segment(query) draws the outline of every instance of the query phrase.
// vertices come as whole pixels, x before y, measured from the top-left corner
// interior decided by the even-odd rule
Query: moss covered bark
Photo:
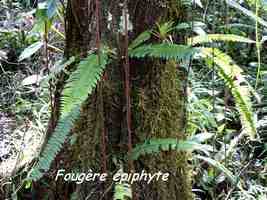
[[[157,62],[152,65],[145,66],[151,69],[150,70],[148,77],[144,86],[139,93],[136,103],[135,111],[136,111],[139,118],[136,130],[137,134],[143,142],[147,139],[152,138],[171,138],[184,139],[187,137],[184,133],[185,125],[184,121],[185,117],[184,109],[185,95],[183,89],[183,74],[179,74],[179,70],[177,70],[177,64],[173,62],[161,63],[163,62]],[[143,197],[145,199],[167,200],[168,199],[181,199],[185,200],[192,199],[190,177],[190,168],[187,162],[189,154],[185,152],[163,152],[159,155],[147,156],[140,158],[141,161],[144,168],[153,173],[160,171],[171,173],[169,180],[166,182],[161,181],[155,182],[149,186],[143,185],[143,189],[151,192],[147,192]]]
[[[122,161],[126,169],[127,164],[124,159],[127,154],[127,133],[125,115],[125,100],[123,90],[122,60],[113,61],[107,68],[105,76],[102,82],[102,87],[97,89],[83,105],[81,115],[75,126],[70,140],[56,161],[55,169],[64,167],[67,171],[86,172],[91,169],[95,172],[101,172],[101,132],[104,127],[106,131],[107,159],[108,173],[114,173],[118,168],[114,162],[114,158]],[[146,59],[142,61],[130,60],[131,70],[132,96],[133,140],[134,144],[141,143],[150,138],[174,138],[183,139],[187,137],[184,133],[185,123],[185,98],[183,81],[184,77],[176,63],[171,61],[167,62]],[[149,185],[142,183],[135,184],[138,199],[155,200],[192,200],[190,180],[190,168],[187,163],[188,154],[184,152],[164,152],[158,155],[146,156],[139,159],[135,164],[136,171],[138,172],[144,169],[151,173],[155,173],[159,171],[171,173],[168,182],[154,182]],[[85,0],[75,1],[69,0],[66,16],[66,50],[64,54],[68,57],[74,55],[84,57],[94,45],[95,38],[93,32],[95,26],[93,14],[94,3],[89,4]],[[143,31],[153,27],[165,18],[171,16],[175,19],[181,18],[173,7],[173,1],[158,1],[154,0],[140,1],[131,0],[128,5],[130,16],[133,26],[133,31],[130,35],[132,40]],[[110,200],[114,190],[110,189],[111,181],[105,182],[105,187],[98,182],[90,182],[77,185],[60,181],[54,184],[58,195],[55,199],[70,199],[71,195],[75,193],[78,199],[86,199],[90,195],[90,199],[95,200],[101,199],[105,191]],[[117,48],[119,55],[123,52],[123,36],[117,31],[111,31],[107,29],[106,22],[102,22],[103,40]],[[104,3],[103,8],[108,10],[115,18],[111,25],[111,29],[118,29],[121,9],[119,0]],[[59,111],[59,97],[65,79],[60,79],[56,93],[56,110]],[[107,20],[105,14],[103,14],[103,21]],[[76,3],[71,5],[71,1]],[[75,141],[71,146],[72,141]]]

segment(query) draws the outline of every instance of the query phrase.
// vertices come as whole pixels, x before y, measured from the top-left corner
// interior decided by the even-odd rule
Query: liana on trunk
[[[125,11],[129,13],[129,42],[145,30],[155,27],[156,23],[164,22],[166,18],[170,16],[175,20],[185,19],[184,11],[176,12],[176,5],[171,1],[136,1],[130,0],[127,5],[128,10],[121,6],[122,2],[117,0],[110,2],[99,1],[101,6],[101,20],[97,21],[95,11],[97,7],[94,1],[78,0],[80,1],[69,0],[66,12],[66,36],[65,57],[74,56],[84,58],[90,49],[94,51],[97,46],[97,37],[95,33],[99,24],[101,32],[101,44],[108,44],[110,49],[117,51],[117,58],[111,61],[105,69],[105,74],[94,92],[81,107],[81,114],[72,131],[71,139],[57,158],[53,167],[53,171],[63,168],[70,171],[86,172],[90,169],[99,172],[115,173],[122,165],[125,171],[130,171],[125,158],[128,154],[129,126],[127,128],[127,110],[125,92],[125,75],[123,65],[125,61],[125,35],[122,30]],[[184,82],[186,76],[174,61],[162,61],[158,59],[146,59],[140,60],[130,59],[129,65],[130,69],[129,79],[130,83],[131,116],[132,145],[143,142],[151,138],[169,138],[186,139],[185,128],[186,124]],[[185,152],[163,152],[157,155],[149,155],[140,157],[134,164],[135,171],[140,172],[144,169],[154,174],[159,171],[171,173],[168,181],[156,181],[148,185],[142,182],[133,184],[134,199],[173,200],[192,200],[191,188],[190,167],[187,163],[189,154]],[[99,199],[104,198],[109,199],[113,192],[113,185],[111,179],[103,183],[91,182],[75,185],[60,180],[56,183],[50,180],[51,184],[55,186],[57,196],[51,195],[51,199],[69,199],[75,193],[79,199]],[[67,77],[61,77],[57,85],[54,106],[53,119],[54,125],[60,114],[59,112],[60,102],[59,98]],[[48,133],[52,134],[54,126],[50,124]],[[73,64],[71,71],[76,68]]]

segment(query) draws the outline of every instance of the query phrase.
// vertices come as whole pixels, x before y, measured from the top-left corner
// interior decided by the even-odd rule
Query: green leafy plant
[[[128,52],[130,57],[141,58],[150,57],[155,58],[159,58],[167,60],[171,59],[176,61],[187,60],[195,53],[197,52],[197,49],[195,49],[189,46],[185,45],[180,45],[168,43],[163,43],[159,44],[149,44],[137,47],[137,48],[132,49]]]
[[[252,40],[242,36],[231,34],[208,34],[204,35],[201,35],[189,38],[188,38],[187,42],[188,44],[193,46],[197,44],[210,43],[218,41],[227,42],[239,42],[250,43],[254,43],[256,42]]]
[[[156,37],[162,40],[166,39],[168,37],[169,33],[171,33],[172,32],[174,28],[173,24],[175,23],[171,21],[167,21],[169,22],[166,22],[162,24],[157,23],[156,26],[157,26],[157,30],[152,32]]]
[[[235,99],[236,106],[240,114],[241,120],[243,127],[243,131],[245,131],[252,139],[256,137],[257,130],[256,129],[256,123],[254,119],[251,102],[249,98],[250,96],[250,92],[248,86],[247,87],[246,82],[242,74],[242,69],[237,65],[233,61],[230,56],[222,52],[218,49],[207,48],[203,48],[201,51],[204,58],[212,59],[218,68],[216,68],[221,78],[223,79],[227,86],[231,91]]]
[[[64,143],[72,128],[75,121],[79,117],[80,113],[80,108],[82,104],[93,91],[101,77],[101,75],[107,63],[108,58],[106,53],[102,52],[99,56],[95,54],[91,54],[86,58],[80,62],[76,70],[71,74],[65,87],[64,88],[61,100],[62,100],[62,106],[60,118],[54,132],[48,141],[45,147],[40,156],[36,165],[32,170],[29,175],[29,179],[36,180],[40,179],[43,176],[44,172],[48,171],[52,162],[61,149]]]
[[[146,31],[142,33],[129,45],[128,49],[129,47],[129,50],[131,50],[137,47],[145,42],[151,38],[151,31]]]
[[[159,153],[163,151],[174,151],[172,150],[181,151],[189,151],[198,150],[206,152],[211,151],[212,151],[212,147],[208,145],[203,145],[193,140],[181,141],[176,140],[178,139],[170,138],[154,138],[149,140],[148,140],[144,143],[136,146],[133,151],[131,157],[131,159],[136,160],[142,155]]]
[[[231,57],[216,48],[199,48],[190,46],[190,45],[199,44],[216,41],[228,41],[239,42],[254,43],[254,41],[237,35],[217,34],[212,34],[210,35],[198,36],[188,39],[188,45],[179,45],[165,42],[160,44],[147,44],[139,46],[130,50],[129,54],[131,57],[140,58],[148,57],[164,59],[169,60],[167,59],[177,60],[175,61],[187,60],[197,53],[201,55],[205,59],[212,59],[217,66],[216,70],[220,76],[224,81],[226,85],[231,91],[235,99],[236,106],[240,114],[243,127],[244,131],[253,138],[257,137],[256,136],[256,127],[250,100],[249,98],[250,94],[248,87],[244,78],[242,74],[242,70],[239,66],[235,64]]]
[[[128,198],[132,199],[132,190],[130,185],[126,183],[118,183],[115,185],[114,192],[113,200],[121,200],[130,199]]]
[[[42,41],[38,41],[25,48],[19,57],[19,61],[21,61],[27,58],[28,58],[34,54],[43,47],[43,43]]]
[[[224,165],[219,162],[208,157],[201,156],[199,155],[195,155],[195,158],[202,160],[206,162],[215,167],[226,175],[233,185],[235,185],[236,184],[238,180],[237,181],[237,177],[234,176]]]

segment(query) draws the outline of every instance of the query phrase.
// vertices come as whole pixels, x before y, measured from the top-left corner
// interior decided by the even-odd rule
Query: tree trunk
[[[127,153],[127,132],[124,90],[123,59],[117,59],[107,66],[104,76],[96,90],[83,105],[81,115],[72,132],[72,137],[77,141],[72,145],[68,144],[57,159],[54,167],[55,171],[63,168],[70,171],[86,172],[91,168],[95,173],[107,170],[110,174],[116,172],[118,166],[113,160],[122,161],[125,168],[129,170],[127,163],[123,158]],[[184,85],[185,75],[176,63],[172,61],[167,62],[153,59],[139,60],[130,59],[130,65],[131,69],[130,74],[131,90],[132,128],[133,146],[138,143],[142,143],[149,138],[172,138],[185,139],[185,99]],[[148,185],[144,183],[138,183],[133,186],[136,199],[157,200],[188,200],[192,199],[191,189],[190,168],[187,163],[188,154],[184,152],[163,152],[159,154],[143,156],[134,163],[135,171],[140,172],[144,169],[151,174],[159,171],[171,173],[168,181],[156,181]],[[96,47],[95,42],[96,21],[95,16],[95,5],[93,1],[81,0],[69,0],[66,12],[66,43],[65,56],[78,55],[82,58],[87,55],[87,51]],[[134,28],[129,32],[130,41],[142,32],[155,26],[156,22],[163,22],[167,20],[181,20],[186,18],[184,10],[177,11],[178,7],[172,0],[167,1],[151,0],[147,1],[129,0],[128,7],[131,22]],[[102,1],[101,30],[101,41],[113,48],[117,48],[119,56],[124,55],[124,36],[118,31],[122,12],[121,1]],[[96,182],[91,182],[75,185],[61,181],[54,184],[57,196],[52,197],[58,199],[70,199],[71,193],[76,193],[79,199],[102,199],[104,192],[110,200],[113,192],[110,188],[111,180],[109,180],[102,185]],[[59,99],[66,77],[61,77],[58,83],[55,96],[54,109],[51,121],[56,122],[59,116]],[[100,136],[105,133],[106,160],[103,154],[103,140]],[[48,132],[52,133],[56,123],[51,122]],[[108,23],[107,13],[111,13],[113,19]]]

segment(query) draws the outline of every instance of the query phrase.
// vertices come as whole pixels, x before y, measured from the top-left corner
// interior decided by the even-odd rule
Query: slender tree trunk
[[[114,173],[119,168],[113,160],[122,161],[127,172],[127,162],[123,161],[123,156],[127,155],[128,148],[127,143],[126,108],[125,110],[126,101],[124,94],[125,79],[123,69],[124,59],[119,59],[114,61],[107,66],[105,74],[96,90],[83,105],[81,115],[71,133],[76,142],[72,145],[68,144],[57,159],[53,171],[63,168],[67,170],[86,172],[90,169],[96,172],[104,171],[103,163],[106,163],[108,173]],[[132,128],[133,145],[141,143],[150,138],[175,138],[182,139],[186,138],[185,131],[185,96],[183,83],[185,76],[175,62],[170,61],[166,62],[148,59],[141,61],[131,59],[130,64],[131,101],[132,117]],[[190,168],[187,163],[188,153],[164,152],[157,155],[150,155],[144,156],[134,163],[135,171],[140,173],[143,168],[152,174],[159,171],[171,173],[168,182],[159,181],[150,184],[138,183],[134,185],[135,198],[150,200],[188,200],[192,199],[191,191]],[[96,26],[94,1],[82,0],[69,0],[66,12],[66,43],[65,56],[69,57],[74,55],[82,58],[86,56],[88,51],[95,48],[95,36]],[[130,41],[142,32],[155,26],[156,22],[161,22],[168,19],[173,20],[185,19],[184,11],[178,12],[172,1],[154,0],[128,0],[128,7],[130,18],[133,28],[129,33]],[[124,44],[125,38],[119,31],[122,12],[121,1],[116,0],[112,1],[100,1],[102,10],[101,19],[101,41],[118,50],[119,57],[124,55],[125,48]],[[75,185],[61,181],[54,184],[57,196],[52,197],[58,199],[70,199],[71,193],[76,193],[80,199],[101,199],[105,191],[107,199],[111,199],[113,190],[110,189],[111,181],[109,180],[103,184],[92,182]],[[59,99],[66,77],[62,76],[59,80],[55,95],[53,118],[53,122],[57,121],[59,114]],[[103,140],[106,148],[107,160],[103,159]],[[56,123],[51,122],[48,132],[52,133]],[[107,12],[112,15],[113,20],[109,21]],[[105,139],[100,137],[105,133]],[[73,65],[71,70],[76,69]]]

